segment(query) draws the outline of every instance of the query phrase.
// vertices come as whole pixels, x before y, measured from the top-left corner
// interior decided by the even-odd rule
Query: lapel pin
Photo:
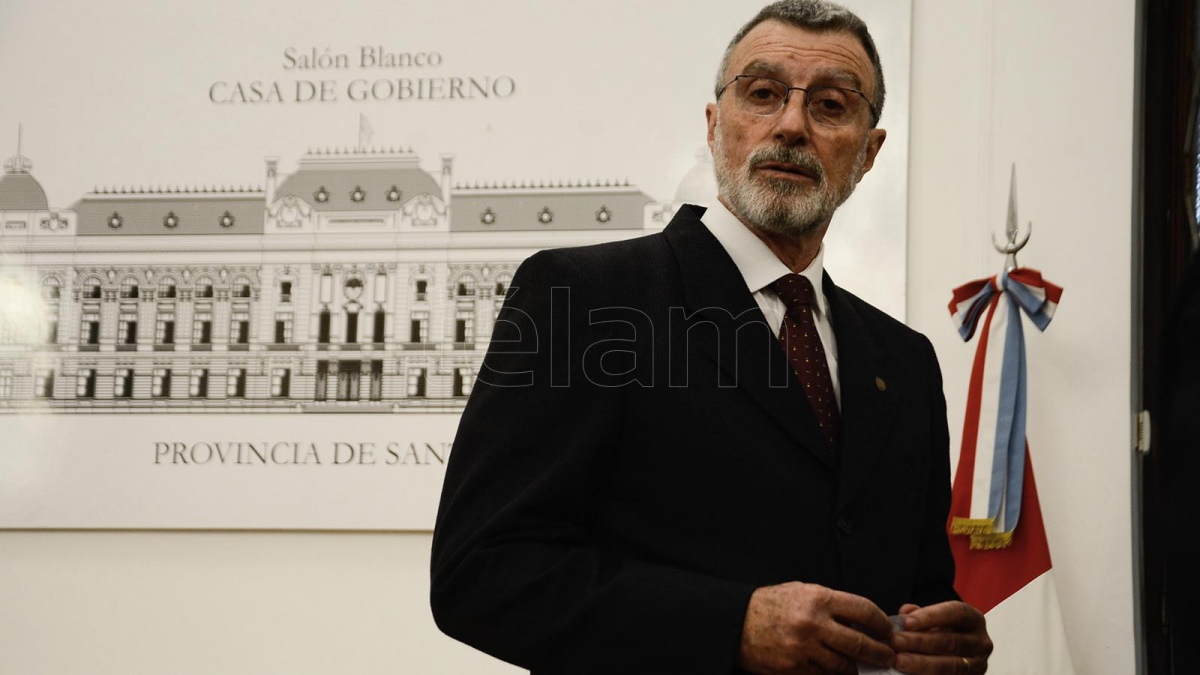
[[[878,390],[882,392],[886,390],[887,386],[886,382],[880,377],[875,377],[875,384]]]

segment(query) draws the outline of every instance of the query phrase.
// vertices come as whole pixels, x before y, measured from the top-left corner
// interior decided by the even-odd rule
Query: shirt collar
[[[769,287],[772,283],[791,271],[770,249],[770,248],[719,201],[714,199],[701,219],[732,259],[745,281],[750,293],[757,293]],[[811,264],[800,273],[813,284],[819,313],[828,316],[828,303],[822,288],[824,247],[822,242]]]

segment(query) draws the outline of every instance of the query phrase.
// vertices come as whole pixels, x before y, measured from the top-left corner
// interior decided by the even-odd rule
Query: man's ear
[[[707,142],[711,152],[712,150],[715,137],[715,131],[718,115],[717,103],[713,102],[706,105],[705,112],[707,124]]]
[[[886,139],[887,133],[885,129],[871,129],[868,133],[867,145],[864,162],[856,182],[861,181],[862,177],[872,168],[875,160]]]

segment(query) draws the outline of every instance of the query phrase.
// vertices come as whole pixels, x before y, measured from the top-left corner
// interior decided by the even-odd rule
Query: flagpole
[[[1028,404],[1023,322],[1026,317],[1040,331],[1047,329],[1064,289],[1044,279],[1038,270],[1018,266],[1015,255],[1028,243],[1033,225],[1019,240],[1014,163],[1007,215],[1006,244],[993,240],[994,249],[1006,256],[1004,269],[995,276],[974,280],[953,290],[949,310],[964,343],[979,333],[969,380],[959,458],[953,482],[950,515],[946,524],[956,568],[955,588],[963,600],[979,609],[987,618],[989,632],[998,647],[989,661],[989,669],[1001,673],[1047,673],[1073,675],[1074,669],[1061,614],[1026,431]]]

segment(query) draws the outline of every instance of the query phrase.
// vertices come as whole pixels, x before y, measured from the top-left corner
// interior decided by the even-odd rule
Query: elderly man
[[[859,664],[923,673],[985,673],[992,646],[981,613],[958,600],[945,528],[950,490],[947,424],[939,368],[927,339],[835,285],[822,268],[822,240],[835,211],[873,164],[887,134],[876,126],[884,101],[883,71],[872,39],[859,17],[823,0],[782,0],[765,8],[734,37],[721,64],[715,101],[705,109],[720,198],[710,209],[684,206],[663,233],[620,243],[540,252],[520,267],[498,321],[491,347],[462,419],[448,468],[434,539],[431,596],[435,619],[447,634],[535,673],[856,673]]]

